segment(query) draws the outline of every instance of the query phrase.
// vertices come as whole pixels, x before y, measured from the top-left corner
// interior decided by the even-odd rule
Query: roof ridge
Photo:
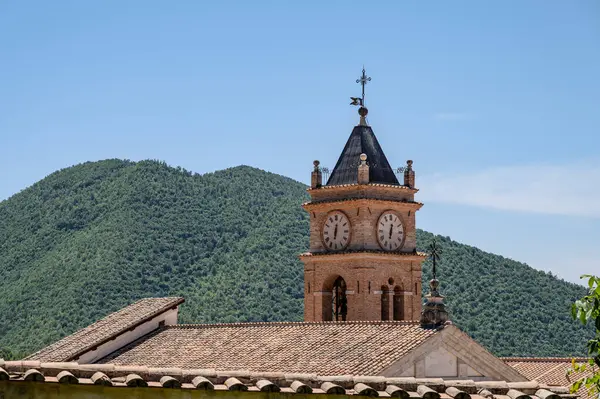
[[[420,322],[417,320],[410,320],[398,321],[386,320],[360,321],[286,321],[256,322],[243,322],[221,323],[200,323],[182,324],[168,325],[163,327],[167,329],[203,328],[220,327],[253,327],[264,326],[309,325],[393,325],[416,326],[420,327]]]
[[[84,345],[80,348],[71,352],[65,361],[81,353],[81,352],[93,347],[109,338],[118,336],[132,327],[152,318],[162,313],[167,309],[179,305],[186,300],[182,297],[147,297],[141,298],[134,302],[122,308],[108,314],[102,318],[89,325],[79,329],[57,341],[45,347],[26,357],[25,359],[36,359],[36,357],[46,352],[51,351],[50,353],[57,352],[64,348],[68,348],[74,344],[70,340],[72,340],[74,336],[81,335],[78,339],[79,340],[92,335],[104,326],[111,317],[126,316],[133,307],[145,301],[154,300],[164,301],[165,303],[161,306],[153,310],[134,320],[127,321],[122,327],[110,333],[105,337],[101,339],[97,339],[91,343]]]
[[[576,362],[584,362],[589,360],[589,358],[579,357],[500,357],[500,359],[506,362],[571,362],[574,358]]]

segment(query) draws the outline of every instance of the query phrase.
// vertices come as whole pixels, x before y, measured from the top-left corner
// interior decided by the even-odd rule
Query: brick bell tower
[[[415,213],[423,204],[414,201],[415,189],[415,174],[410,159],[404,171],[404,182],[400,184],[366,119],[368,111],[364,106],[364,84],[371,79],[364,74],[356,81],[363,84],[363,98],[352,98],[354,105],[359,105],[360,122],[353,130],[326,184],[322,186],[322,174],[319,161],[315,161],[309,192],[311,200],[302,206],[310,214],[310,250],[299,257],[304,264],[305,321],[384,320],[419,320],[421,312],[421,264],[427,256],[416,251]]]

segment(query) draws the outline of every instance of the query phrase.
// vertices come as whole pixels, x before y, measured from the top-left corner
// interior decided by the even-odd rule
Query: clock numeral
[[[348,237],[343,237],[343,241],[347,241],[348,239]]]
[[[346,223],[345,223],[341,226],[346,226],[348,224]]]
[[[329,217],[329,221],[332,222],[333,222],[333,218],[331,217]]]

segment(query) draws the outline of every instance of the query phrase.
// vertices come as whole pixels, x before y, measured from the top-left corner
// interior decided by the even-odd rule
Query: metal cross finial
[[[371,77],[367,77],[365,69],[363,65],[362,74],[362,75],[358,80],[357,78],[356,83],[360,83],[362,87],[362,102],[361,106],[365,105],[364,101],[365,99],[365,86],[367,82],[371,81]]]
[[[435,237],[429,247],[429,254],[432,260],[433,266],[432,271],[434,281],[436,278],[436,261],[440,261],[441,248],[438,248],[437,243]]]

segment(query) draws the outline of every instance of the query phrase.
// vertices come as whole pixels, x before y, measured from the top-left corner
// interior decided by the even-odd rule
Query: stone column
[[[389,289],[383,293],[388,295],[388,316],[389,314],[388,320],[393,320],[394,318],[394,291],[391,289]]]

